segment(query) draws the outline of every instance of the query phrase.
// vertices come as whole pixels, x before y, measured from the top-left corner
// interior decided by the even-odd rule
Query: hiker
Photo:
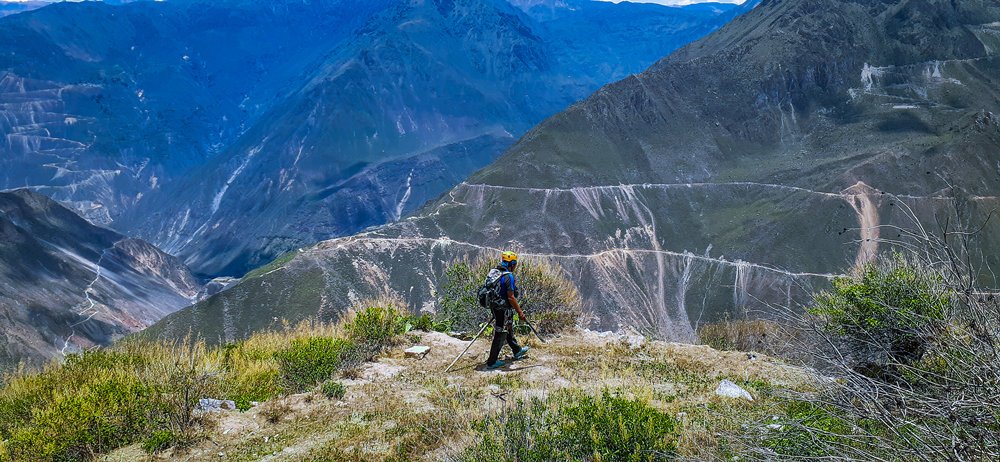
[[[517,266],[517,255],[510,251],[503,251],[498,266],[490,271],[486,279],[486,285],[495,286],[497,297],[491,297],[490,307],[494,316],[494,336],[486,365],[487,369],[496,369],[506,364],[499,359],[499,354],[505,342],[510,346],[515,360],[522,359],[527,353],[530,347],[520,346],[514,336],[513,327],[513,315],[515,310],[521,322],[526,320],[525,316],[516,299],[519,295],[515,279],[514,272]]]

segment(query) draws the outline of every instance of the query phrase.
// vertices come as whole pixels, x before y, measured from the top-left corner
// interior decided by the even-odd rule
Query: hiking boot
[[[513,355],[514,360],[519,360],[525,357],[529,351],[529,347],[527,346],[522,346],[522,347],[518,352]]]
[[[495,363],[486,365],[486,369],[491,370],[497,369],[505,365],[504,361],[498,359]]]

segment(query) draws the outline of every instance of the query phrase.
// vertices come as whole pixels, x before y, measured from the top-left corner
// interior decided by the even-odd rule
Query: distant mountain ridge
[[[126,237],[109,230],[93,226],[73,212],[44,196],[24,189],[0,193],[0,322],[3,334],[0,340],[0,368],[5,369],[21,361],[38,364],[62,353],[77,352],[85,348],[108,344],[128,334],[144,328],[166,315],[191,303],[199,290],[198,282],[181,262],[143,241]]]
[[[355,38],[345,43],[309,77],[311,82],[274,109],[212,163],[148,200],[157,220],[126,217],[123,227],[137,226],[141,234],[183,257],[189,264],[208,273],[239,274],[280,254],[331,236],[343,235],[401,218],[495,158],[533,124],[583,97],[603,83],[639,70],[665,51],[706,33],[723,22],[664,8],[616,7],[622,17],[606,20],[608,27],[586,18],[563,30],[535,22],[503,0],[441,1],[394,4],[370,19]],[[649,23],[649,30],[608,40],[610,28],[626,26],[628,18]],[[608,5],[580,2],[588,9],[605,9]],[[560,40],[577,37],[576,49]],[[607,40],[604,51],[594,49],[601,40]]]
[[[1000,72],[1000,5],[990,1],[904,0],[766,0],[716,32],[673,53],[644,72],[606,86],[586,100],[534,127],[498,160],[407,220],[308,248],[288,262],[161,321],[149,333],[174,336],[195,326],[228,325],[228,329],[198,328],[208,339],[234,339],[268,327],[267,318],[337,317],[344,307],[340,300],[390,294],[406,299],[414,309],[432,308],[433,292],[448,262],[514,248],[525,258],[549,260],[561,266],[579,285],[596,328],[632,330],[674,340],[693,341],[697,324],[729,316],[766,315],[771,304],[794,305],[815,289],[907,238],[900,230],[913,228],[915,219],[933,233],[946,223],[981,228],[982,264],[1000,264],[1000,223],[988,219],[1000,204],[1000,136],[998,76]]]
[[[68,204],[91,220],[146,239],[180,256],[201,274],[240,274],[280,254],[331,236],[347,234],[406,215],[496,157],[528,128],[606,83],[642,69],[667,52],[714,29],[729,19],[722,14],[675,8],[583,2],[576,16],[542,23],[502,0],[470,0],[421,2],[337,0],[315,2],[234,0],[224,2],[176,0],[113,6],[98,2],[56,4],[0,20],[0,132],[7,138],[0,161],[0,188],[29,187]]]

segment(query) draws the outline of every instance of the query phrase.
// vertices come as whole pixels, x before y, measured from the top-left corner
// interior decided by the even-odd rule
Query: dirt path
[[[878,192],[861,181],[841,192],[841,194],[848,202],[858,215],[860,247],[854,265],[856,271],[874,259],[877,254],[880,234],[878,209],[873,197],[877,197]]]

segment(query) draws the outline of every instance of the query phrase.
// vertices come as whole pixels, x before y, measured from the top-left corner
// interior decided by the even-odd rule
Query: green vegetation
[[[328,380],[321,385],[321,393],[329,399],[342,399],[346,393],[346,387],[341,382],[333,380]]]
[[[982,296],[970,289],[968,274],[957,264],[943,267],[895,256],[865,266],[854,275],[836,280],[831,290],[818,294],[801,323],[808,340],[799,345],[825,375],[837,377],[815,393],[793,394],[778,401],[772,428],[755,428],[745,441],[762,441],[767,454],[785,460],[813,460],[836,455],[843,460],[999,460],[1000,456],[1000,408],[995,391],[1000,389],[1000,362],[998,356],[1000,313],[995,296]],[[750,443],[748,453],[760,456],[760,448]]]
[[[143,442],[142,447],[145,452],[152,454],[166,449],[175,445],[179,442],[178,436],[173,432],[169,430],[157,430],[152,433],[152,435]]]
[[[279,256],[269,263],[253,270],[247,273],[243,278],[245,280],[256,278],[273,271],[283,266],[294,259],[294,257],[298,255],[299,251],[294,251],[288,252]]]
[[[352,319],[345,323],[345,330],[349,340],[363,349],[367,354],[374,354],[392,343],[394,338],[405,331],[406,319],[396,303],[384,300],[375,302],[361,311],[355,313]]]
[[[240,410],[248,409],[253,402],[263,402],[285,394],[307,390],[391,344],[402,330],[404,317],[395,304],[383,301],[366,305],[337,325],[306,323],[280,331],[260,333],[238,343],[210,349],[202,342],[187,340],[170,344],[139,339],[128,340],[108,349],[72,355],[62,364],[53,363],[38,371],[19,371],[4,378],[0,395],[0,461],[57,461],[86,460],[119,447],[139,443],[149,453],[196,440],[211,426],[195,409],[200,398],[222,398],[234,400]],[[277,408],[270,414],[281,414]]]
[[[412,330],[420,330],[428,332],[448,332],[452,330],[453,326],[453,322],[446,319],[442,320],[438,320],[426,313],[418,315],[413,315],[407,318],[404,328],[404,331],[408,332]]]
[[[576,286],[564,276],[559,268],[543,261],[528,260],[520,263],[515,273],[517,285],[521,292],[519,302],[537,329],[545,333],[555,333],[575,326],[582,315],[581,299]],[[494,259],[483,258],[472,262],[458,261],[448,267],[437,290],[438,320],[451,323],[456,330],[474,330],[489,317],[489,312],[478,305],[476,294],[486,275],[496,264]]]
[[[287,389],[296,392],[305,391],[330,378],[355,352],[356,344],[349,340],[326,337],[310,337],[294,340],[289,348],[275,353]]]
[[[896,366],[910,364],[920,359],[929,348],[938,327],[943,328],[954,294],[944,284],[943,276],[926,268],[907,261],[899,255],[890,260],[866,266],[857,276],[837,278],[834,282],[832,291],[821,292],[816,296],[814,305],[808,310],[830,334],[838,340],[846,343],[853,356],[854,367],[872,376],[883,374],[897,374]]]
[[[471,461],[487,460],[535,462],[588,460],[611,461],[649,461],[670,459],[676,450],[677,424],[675,419],[652,407],[646,402],[620,397],[606,390],[596,397],[577,392],[560,393],[545,400],[518,401],[513,407],[486,419],[478,427],[477,444],[466,451],[462,460]]]

